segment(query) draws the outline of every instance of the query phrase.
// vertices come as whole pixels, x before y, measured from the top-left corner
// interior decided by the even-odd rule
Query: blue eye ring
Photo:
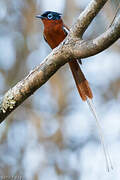
[[[54,16],[50,13],[47,15],[48,19],[52,19],[53,17]]]

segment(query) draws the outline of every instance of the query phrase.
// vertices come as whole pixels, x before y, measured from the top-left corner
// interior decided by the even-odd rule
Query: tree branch
[[[70,46],[70,51],[72,52],[72,56],[76,58],[77,59],[82,58],[86,58],[97,54],[108,48],[110,46],[118,39],[120,38],[120,14],[115,20],[111,27],[105,32],[99,36],[95,39],[88,41],[76,41],[75,46],[71,48]]]
[[[4,95],[0,101],[0,122],[1,122],[17,107],[26,99],[31,95],[40,87],[62,66],[69,61],[74,58],[83,58],[88,57],[92,55],[94,55],[100,52],[108,47],[120,37],[120,17],[116,17],[114,24],[104,33],[102,35],[91,41],[84,41],[76,35],[80,34],[82,35],[85,30],[98,12],[103,6],[107,0],[92,0],[91,2],[79,18],[73,27],[72,27],[70,32],[66,39],[46,57],[44,61],[37,67],[32,71],[29,74],[26,78],[19,82]],[[73,35],[74,33],[74,37],[73,39]]]
[[[76,37],[82,37],[83,34],[87,28],[94,18],[99,12],[104,5],[108,0],[91,0],[90,2],[84,11],[81,13],[73,27],[71,31],[71,35],[75,36]]]
[[[7,93],[1,98],[0,103],[0,123],[16,108],[26,99],[30,96],[50,78],[61,66],[65,64],[67,59],[65,54],[58,49],[57,48],[49,54],[41,64],[29,73],[27,77],[16,84],[13,88],[9,89]]]

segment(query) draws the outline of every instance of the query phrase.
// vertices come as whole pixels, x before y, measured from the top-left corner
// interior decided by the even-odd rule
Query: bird
[[[107,170],[113,169],[113,167],[109,153],[107,150],[106,145],[105,147],[104,139],[100,123],[99,124],[99,119],[97,115],[96,111],[92,102],[93,96],[93,94],[88,81],[87,80],[83,72],[82,71],[80,66],[82,65],[81,58],[80,60],[76,59],[73,59],[68,62],[76,85],[77,89],[82,100],[87,102],[91,111],[94,116],[96,120],[97,126],[99,129],[100,140],[103,147],[103,151],[105,156]],[[56,48],[66,37],[69,33],[69,29],[64,23],[62,19],[62,14],[57,12],[50,11],[46,11],[41,15],[36,15],[36,18],[40,18],[42,21],[44,25],[44,29],[43,36],[45,40],[51,48],[52,49]]]
[[[61,14],[59,13],[48,11],[39,16],[39,14],[37,17],[42,19],[42,20],[44,24],[44,37],[45,41],[49,44],[49,46],[53,49],[59,45],[65,38],[69,32],[69,29],[64,25],[62,20],[61,18]],[[73,60],[69,62],[69,65],[73,75],[78,91],[83,101],[86,101],[88,96],[91,100],[93,96],[91,89],[88,82],[85,77],[78,63],[78,61],[74,60]]]

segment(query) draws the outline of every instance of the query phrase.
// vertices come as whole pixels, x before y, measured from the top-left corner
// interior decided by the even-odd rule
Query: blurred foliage
[[[21,176],[25,179],[54,180],[76,180],[99,179],[99,177],[106,180],[111,178],[118,179],[118,176],[114,173],[112,177],[104,175],[104,167],[99,164],[104,163],[97,136],[97,132],[95,123],[86,105],[81,101],[69,70],[68,65],[65,65],[42,87],[32,96],[27,100],[1,124],[0,129],[0,176]],[[11,87],[15,85],[20,80],[26,76],[30,70],[40,63],[51,50],[45,42],[42,35],[43,27],[41,22],[35,18],[35,14],[40,14],[47,9],[63,12],[63,17],[66,24],[70,27],[73,23],[78,15],[86,6],[89,0],[65,0],[61,1],[33,0],[0,0],[0,85],[0,90],[1,96]],[[114,159],[120,160],[119,150],[120,146],[119,138],[120,130],[120,106],[119,102],[120,98],[120,47],[120,40],[110,48],[99,55],[83,60],[83,69],[92,87],[95,98],[95,104],[102,118],[102,125],[106,133],[107,139],[112,144],[112,154]],[[116,8],[119,2],[118,0],[113,0],[108,2],[101,12],[90,26],[84,36],[87,40],[94,38],[104,31],[110,24],[114,16]]]

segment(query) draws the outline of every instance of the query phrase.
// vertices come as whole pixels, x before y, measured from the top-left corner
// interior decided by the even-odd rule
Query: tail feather
[[[99,133],[100,140],[102,145],[105,158],[106,164],[106,168],[108,172],[112,169],[113,169],[113,166],[110,154],[106,146],[104,139],[103,132],[101,127],[99,118],[98,117],[93,103],[91,99],[87,98],[87,103],[96,121],[96,123]]]
[[[87,103],[92,113],[95,118],[97,126],[99,130],[99,134],[101,143],[103,147],[103,151],[105,156],[105,159],[108,172],[111,169],[113,169],[113,165],[112,164],[110,155],[105,145],[104,140],[103,134],[102,131],[97,114],[95,110],[94,106],[92,102],[93,95],[88,82],[85,77],[77,61],[75,60],[73,60],[69,62],[70,68],[72,72],[74,79],[75,80],[78,91],[83,101],[87,101]]]
[[[90,88],[89,84],[84,75],[77,61],[75,60],[73,60],[69,62],[70,68],[72,72],[74,79],[75,80],[78,91],[83,101],[86,101],[88,96],[91,100],[93,97],[92,92]]]

